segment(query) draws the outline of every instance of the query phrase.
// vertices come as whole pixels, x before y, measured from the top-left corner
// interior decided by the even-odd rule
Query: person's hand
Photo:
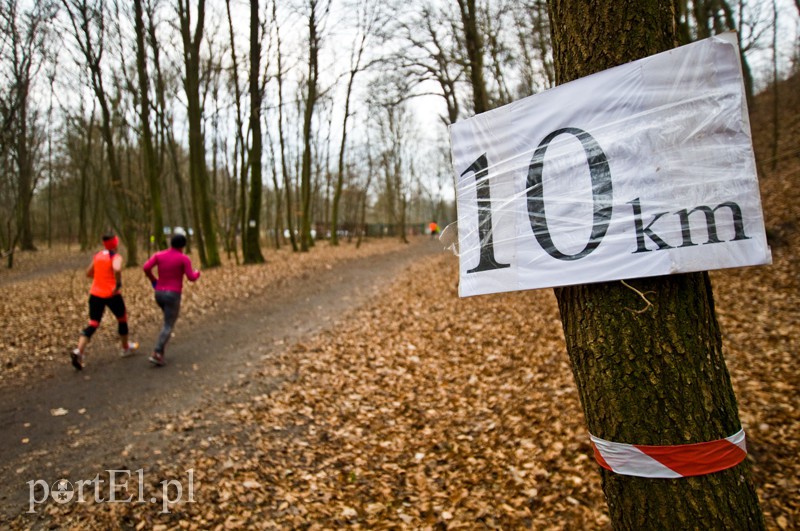
[[[155,288],[156,290],[157,280],[153,280],[152,279],[151,284],[154,290]]]

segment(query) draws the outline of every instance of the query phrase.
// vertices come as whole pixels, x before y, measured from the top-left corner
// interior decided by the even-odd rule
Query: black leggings
[[[86,337],[91,338],[99,326],[101,320],[106,306],[118,320],[118,331],[121,336],[128,335],[128,330],[127,317],[125,303],[120,293],[108,298],[102,298],[94,295],[90,295],[89,300],[89,324],[82,332]]]
[[[163,312],[164,321],[162,329],[158,337],[154,350],[158,353],[163,354],[165,347],[171,336],[174,327],[180,312],[181,300],[181,293],[169,291],[155,291],[155,300]]]

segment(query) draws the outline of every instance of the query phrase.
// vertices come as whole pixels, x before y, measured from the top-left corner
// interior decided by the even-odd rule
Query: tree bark
[[[243,254],[244,263],[248,264],[261,263],[265,262],[260,245],[260,225],[263,187],[262,178],[262,162],[261,93],[259,82],[261,51],[259,29],[259,0],[250,0],[250,72],[249,87],[251,104],[250,115],[250,130],[252,135],[249,160],[251,180],[248,214],[248,222],[245,231],[246,243]]]
[[[21,250],[36,251],[33,241],[33,234],[31,228],[31,222],[30,207],[33,196],[35,181],[33,163],[33,157],[30,147],[30,139],[28,125],[29,88],[30,78],[17,81],[21,84],[17,89],[19,101],[18,116],[16,127],[16,155],[18,170],[17,230],[19,234],[19,243]]]
[[[590,433],[612,442],[648,445],[676,445],[717,440],[733,435],[741,429],[735,397],[723,358],[721,336],[715,315],[711,285],[707,272],[635,280],[629,284],[648,298],[652,306],[643,306],[641,295],[620,281],[555,289],[570,359]],[[746,461],[735,467],[715,474],[671,480],[622,476],[601,468],[603,487],[615,529],[715,528],[764,528],[764,524],[750,475],[750,464]],[[558,84],[675,47],[675,4],[664,0],[629,0],[589,3],[576,0],[549,0],[557,80]]]
[[[137,48],[136,58],[139,88],[142,154],[142,161],[150,193],[151,205],[151,234],[154,238],[157,249],[165,249],[167,245],[164,233],[163,210],[161,198],[160,170],[153,145],[153,135],[150,122],[150,115],[149,78],[147,69],[145,39],[146,32],[143,17],[142,0],[134,0],[136,44]]]
[[[364,12],[359,12],[360,19],[359,28],[360,33],[358,45],[351,54],[350,69],[345,97],[345,106],[341,134],[341,140],[338,158],[337,176],[334,191],[331,213],[331,245],[335,246],[339,244],[338,232],[340,203],[343,189],[345,166],[345,157],[348,122],[351,114],[350,106],[355,77],[362,69],[362,59],[366,48],[367,40],[372,30],[370,20],[374,20],[370,11],[377,7],[366,2],[363,6]]]
[[[294,209],[291,178],[289,174],[289,170],[286,159],[286,144],[283,126],[283,108],[284,104],[283,91],[283,73],[282,54],[280,34],[280,28],[277,22],[276,7],[276,2],[273,2],[273,7],[272,11],[276,29],[275,33],[276,37],[277,67],[276,79],[278,86],[278,127],[281,167],[284,185],[286,203],[287,225],[291,245],[294,253],[298,251],[298,246],[295,234],[293,218],[294,216]]]
[[[226,8],[230,42],[231,64],[231,81],[234,87],[234,100],[236,111],[236,128],[234,158],[239,155],[239,190],[240,196],[239,207],[236,207],[236,190],[232,195],[234,206],[234,212],[231,230],[235,235],[236,225],[238,221],[238,228],[242,236],[241,241],[243,256],[246,252],[247,240],[245,236],[246,232],[246,213],[245,200],[247,187],[248,169],[249,163],[247,159],[245,141],[243,130],[242,105],[242,96],[239,81],[239,70],[236,49],[232,15],[230,7],[230,0],[226,0]],[[237,166],[236,159],[233,167]]]
[[[312,167],[311,152],[312,148],[311,139],[311,131],[314,109],[318,96],[317,90],[318,74],[318,52],[319,42],[317,18],[317,0],[309,0],[309,18],[308,23],[309,41],[308,75],[303,124],[303,147],[301,179],[302,221],[300,234],[301,240],[300,251],[307,252],[313,244],[311,234],[312,217],[311,212],[311,173]]]
[[[474,112],[478,114],[490,110],[488,94],[486,89],[483,71],[483,46],[481,36],[477,29],[477,12],[475,0],[458,0],[464,32],[464,37],[468,58],[470,82],[473,89],[473,96]]]
[[[213,220],[214,213],[209,190],[209,182],[205,156],[205,147],[202,126],[203,109],[200,100],[200,44],[202,39],[205,17],[205,0],[198,0],[196,25],[192,32],[189,0],[178,0],[178,9],[183,47],[184,65],[185,69],[184,86],[187,98],[187,111],[189,130],[190,171],[193,205],[193,213],[195,220],[198,247],[201,262],[204,267],[215,267],[221,264],[216,235],[216,226]]]

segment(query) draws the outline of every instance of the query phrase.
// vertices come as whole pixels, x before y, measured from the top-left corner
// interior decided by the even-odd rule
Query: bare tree
[[[92,154],[95,149],[94,140],[96,129],[95,121],[96,99],[92,99],[92,106],[87,119],[82,105],[77,115],[68,119],[68,127],[66,133],[67,152],[71,161],[71,167],[77,172],[78,186],[78,240],[81,250],[86,251],[90,248],[89,225],[91,220],[87,219],[87,213],[89,213],[91,172],[95,171]]]
[[[345,167],[345,153],[347,145],[347,128],[349,119],[351,115],[351,99],[356,76],[367,66],[364,62],[364,56],[369,40],[373,35],[380,22],[380,2],[372,0],[361,0],[355,5],[357,37],[350,54],[349,65],[345,95],[344,112],[341,134],[336,181],[331,212],[331,245],[338,245],[339,241],[338,237],[339,209],[343,187]]]
[[[737,38],[740,50],[747,101],[752,104],[754,80],[747,58],[747,53],[756,46],[764,29],[760,28],[761,23],[758,16],[750,20],[746,13],[748,9],[748,3],[743,0],[739,0],[735,10],[727,0],[677,0],[676,17],[679,43],[686,44],[692,41],[707,38],[715,34],[733,30],[737,31]]]
[[[205,158],[205,144],[202,126],[203,116],[203,107],[200,100],[200,48],[204,33],[205,13],[205,0],[197,0],[196,21],[192,29],[192,13],[190,0],[177,0],[177,9],[183,46],[184,76],[184,87],[187,99],[187,111],[189,126],[190,174],[191,192],[198,247],[201,263],[206,267],[219,266],[221,262],[218,250],[215,224],[213,219],[214,213],[209,188],[209,182]]]
[[[144,19],[142,0],[134,0],[134,24],[136,40],[136,58],[138,81],[139,114],[141,131],[140,135],[142,164],[150,192],[151,230],[151,236],[155,238],[156,247],[162,249],[166,247],[161,196],[160,170],[153,143],[153,132],[151,127],[150,112],[151,107],[150,94],[150,80],[147,65],[146,30]]]
[[[100,107],[101,115],[100,130],[105,146],[112,191],[119,214],[122,240],[127,248],[127,265],[132,266],[137,263],[137,251],[138,245],[135,225],[130,215],[125,186],[123,182],[118,150],[113,131],[111,103],[104,85],[103,66],[102,62],[105,50],[106,26],[106,16],[104,2],[91,3],[87,0],[61,0],[68,14],[74,37],[89,74],[91,87]]]
[[[493,82],[494,90],[489,90],[489,82],[487,88],[491,108],[497,107],[509,103],[514,99],[506,80],[506,68],[514,62],[510,43],[505,40],[505,25],[510,14],[513,3],[501,0],[496,2],[483,4],[479,10],[479,34],[486,37],[484,45],[488,61],[486,72],[490,75],[489,79]]]
[[[461,111],[459,99],[459,85],[464,81],[465,73],[463,65],[464,60],[461,56],[461,47],[456,35],[454,23],[446,6],[435,6],[426,2],[409,20],[399,18],[396,22],[397,28],[390,28],[389,34],[395,34],[401,43],[397,56],[393,59],[398,68],[407,72],[408,79],[419,85],[433,80],[441,91],[437,94],[445,100],[447,115],[440,118],[446,126],[456,121]]]
[[[330,8],[330,2],[326,0],[308,0],[308,66],[303,117],[303,137],[302,141],[303,149],[301,175],[302,222],[300,234],[301,240],[300,251],[307,252],[313,244],[311,232],[312,214],[312,206],[311,202],[312,190],[311,176],[312,168],[312,153],[311,130],[315,107],[319,98],[319,54],[321,42],[321,30]]]
[[[276,7],[277,2],[273,2],[272,14],[275,27],[276,50],[277,56],[277,67],[276,78],[278,90],[278,126],[281,167],[284,185],[284,189],[286,201],[287,227],[291,244],[294,252],[298,252],[298,246],[294,228],[294,215],[292,186],[286,154],[287,150],[286,143],[286,136],[284,130],[284,102],[283,89],[284,83],[283,54],[281,45],[280,30],[280,25],[278,22]]]
[[[260,246],[260,227],[263,190],[262,175],[262,151],[261,107],[263,96],[262,87],[260,82],[261,64],[261,26],[259,22],[259,0],[250,0],[250,76],[249,81],[250,103],[250,124],[251,142],[249,158],[250,164],[251,185],[248,212],[248,221],[243,240],[243,257],[245,263],[264,263],[264,258]]]
[[[386,220],[396,228],[397,234],[403,242],[407,243],[405,226],[408,201],[408,179],[406,175],[409,167],[406,155],[406,146],[408,141],[409,119],[406,101],[401,97],[404,87],[401,79],[389,77],[372,84],[371,91],[370,113],[374,118],[378,135],[378,170],[382,176],[382,201],[385,211]]]
[[[162,183],[167,190],[172,184],[177,192],[178,200],[178,214],[166,208],[166,220],[174,225],[178,224],[185,227],[189,226],[189,213],[184,182],[182,178],[180,148],[173,132],[173,117],[167,105],[167,93],[172,80],[178,77],[178,73],[165,72],[162,67],[161,48],[158,41],[156,15],[158,0],[147,0],[146,9],[148,25],[147,30],[147,37],[149,48],[152,52],[152,57],[155,79],[155,111],[158,118],[155,122],[156,130],[158,166],[162,168],[162,172],[171,176],[171,180]],[[192,239],[188,239],[187,252],[191,247]]]
[[[772,0],[772,61],[772,128],[771,151],[771,169],[774,173],[777,167],[778,155],[778,147],[780,134],[779,119],[779,85],[778,62],[778,48],[777,44],[778,26],[778,10],[776,0]]]
[[[230,4],[230,0],[226,0],[226,9],[230,42],[231,65],[230,70],[230,82],[233,86],[234,91],[235,117],[235,124],[234,167],[234,175],[238,165],[239,187],[241,198],[240,205],[241,211],[238,215],[239,219],[239,230],[244,236],[246,228],[246,212],[244,208],[247,185],[247,170],[249,166],[243,128],[242,92],[239,77],[239,65],[232,14]],[[231,231],[236,232],[235,223],[232,223]],[[243,251],[246,244],[243,237],[242,242]],[[234,212],[234,219],[238,214]],[[233,194],[235,202],[235,189]]]
[[[4,130],[15,159],[17,200],[16,209],[16,235],[10,245],[11,252],[18,240],[21,250],[35,250],[33,239],[30,208],[38,178],[35,168],[37,126],[36,121],[37,113],[32,102],[32,88],[36,76],[47,59],[45,45],[49,25],[55,14],[55,5],[51,2],[40,2],[22,12],[17,0],[4,0],[0,7],[0,20],[3,35],[2,60],[7,66],[4,73],[8,76],[8,96],[3,107],[5,125]],[[13,263],[13,254],[9,254],[9,268]]]
[[[521,97],[527,96],[553,87],[555,83],[554,69],[552,59],[552,47],[550,43],[550,31],[546,0],[527,0],[526,2],[516,3],[512,8],[515,21],[515,33],[520,56],[518,63],[520,79],[517,95]]]

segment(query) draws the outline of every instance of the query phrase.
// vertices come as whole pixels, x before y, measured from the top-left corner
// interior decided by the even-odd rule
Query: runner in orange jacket
[[[438,234],[439,230],[438,225],[435,221],[431,221],[429,224],[429,228],[431,236],[434,237]]]
[[[112,234],[107,234],[102,237],[104,250],[94,255],[92,263],[87,270],[86,276],[93,279],[89,299],[89,324],[82,332],[79,338],[78,345],[71,353],[71,361],[76,370],[82,370],[84,366],[85,349],[99,325],[106,306],[112,312],[117,319],[123,358],[130,355],[138,348],[138,343],[128,341],[128,332],[127,315],[124,301],[120,293],[121,285],[122,256],[118,252],[119,238]]]

